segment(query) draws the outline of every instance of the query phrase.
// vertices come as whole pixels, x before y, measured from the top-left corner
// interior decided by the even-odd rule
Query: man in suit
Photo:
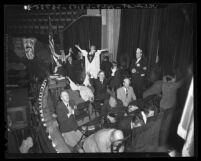
[[[107,88],[108,84],[110,79],[109,78],[107,79],[106,80],[104,71],[99,71],[98,76],[98,78],[96,79],[92,79],[90,80],[92,85],[94,88],[94,95],[96,100],[105,100],[109,98],[109,94]]]
[[[120,70],[117,66],[117,63],[113,61],[113,63],[112,61],[113,66],[111,70],[112,70],[112,74],[111,75],[112,77],[109,84],[109,88],[113,91],[113,89],[116,93],[117,88],[119,88],[121,84],[121,74]]]
[[[123,87],[121,87],[118,89],[117,90],[117,98],[122,101],[123,104],[126,108],[132,101],[136,100],[136,97],[132,87],[130,85],[130,80],[129,78],[125,78],[123,81]]]
[[[69,96],[68,92],[64,90],[63,92],[62,90],[60,97],[62,101],[58,104],[57,109],[56,109],[59,126],[60,130],[65,141],[69,146],[74,147],[79,141],[82,136],[82,133],[78,130],[78,126],[76,120],[74,116],[75,111],[74,111],[76,108],[75,104],[71,101],[69,100]]]
[[[108,56],[104,56],[103,62],[101,64],[100,69],[104,71],[106,78],[110,77],[111,73],[112,73],[111,69],[113,65],[109,60],[109,57]]]
[[[131,65],[131,69],[129,70],[131,70],[132,82],[132,86],[136,93],[137,99],[140,98],[142,98],[143,88],[145,81],[145,79],[147,68],[146,62],[144,56],[143,58],[143,53],[141,49],[137,48],[136,53],[136,61],[133,61]]]

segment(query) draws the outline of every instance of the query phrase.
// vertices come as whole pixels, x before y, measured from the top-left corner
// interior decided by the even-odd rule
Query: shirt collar
[[[124,87],[125,92],[127,88],[128,91],[129,87],[128,88]]]
[[[64,104],[67,108],[69,105],[70,104],[63,101]]]

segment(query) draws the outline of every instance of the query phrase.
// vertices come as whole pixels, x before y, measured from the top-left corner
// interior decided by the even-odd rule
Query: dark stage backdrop
[[[89,40],[91,45],[94,44],[99,50],[101,47],[101,17],[99,16],[84,16],[82,17],[69,27],[66,28],[63,32],[63,43],[65,52],[67,52],[69,47],[74,47],[75,44],[79,44],[82,49],[89,50]]]
[[[189,5],[177,4],[179,5],[172,5],[165,8],[153,9],[123,9],[121,13],[121,17],[120,34],[117,57],[118,62],[120,62],[126,58],[128,66],[129,66],[133,57],[135,60],[135,54],[138,47],[142,49],[146,58],[148,62],[148,70],[150,71],[154,65],[157,52],[157,45],[159,45],[159,51],[158,49],[159,59],[159,63],[163,67],[163,72],[167,72],[172,69],[176,67],[183,68],[192,62],[193,54],[193,33],[195,34],[194,22],[195,6]]]

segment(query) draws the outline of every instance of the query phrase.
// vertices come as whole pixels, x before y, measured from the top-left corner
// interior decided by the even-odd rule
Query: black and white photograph
[[[120,158],[153,157],[196,157],[198,144],[196,103],[194,103],[194,86],[196,79],[194,75],[197,51],[197,3],[132,3],[130,4],[4,4],[4,61],[5,93],[4,115],[5,125],[4,132],[5,140],[5,158],[29,158],[70,157],[116,157]]]

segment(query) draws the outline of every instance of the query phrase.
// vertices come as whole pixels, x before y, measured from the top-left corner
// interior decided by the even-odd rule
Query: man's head
[[[78,52],[78,59],[81,59],[82,58],[82,54],[79,50]]]
[[[104,56],[103,62],[104,61],[109,61],[109,57],[108,56]]]
[[[111,107],[116,107],[117,103],[117,100],[112,96],[110,96],[109,101],[110,108]]]
[[[68,61],[71,65],[72,61],[72,57],[70,55],[68,58]]]
[[[142,50],[139,48],[137,48],[136,53],[136,58],[138,59],[142,57]]]
[[[90,49],[91,53],[91,54],[95,54],[96,50],[96,46],[95,45],[91,45]]]
[[[69,96],[68,92],[64,90],[64,91],[61,92],[60,97],[63,102],[68,103],[69,101]]]
[[[134,115],[131,121],[131,129],[138,127],[139,127],[145,124],[144,118],[143,117],[145,116],[143,116],[141,111],[140,111],[135,115]]]
[[[145,113],[147,118],[150,117],[154,116],[157,111],[156,110],[154,106],[149,106],[149,107],[144,109],[144,113]]]
[[[73,52],[72,48],[69,48],[69,53],[73,53]]]
[[[153,108],[146,108],[148,109],[144,109],[144,111],[147,117],[151,117],[154,116],[155,112],[155,109]],[[151,107],[153,107],[152,105]]]
[[[120,130],[114,130],[111,135],[111,142],[115,144],[117,145],[122,142],[122,139],[124,139],[124,136],[122,131]],[[119,140],[121,141],[118,141]],[[114,143],[114,142],[115,142],[116,143]]]
[[[100,80],[104,80],[105,76],[105,75],[104,71],[100,70],[102,71],[99,71],[98,76]]]
[[[127,88],[130,86],[130,79],[128,78],[124,78],[123,82],[123,86]]]

